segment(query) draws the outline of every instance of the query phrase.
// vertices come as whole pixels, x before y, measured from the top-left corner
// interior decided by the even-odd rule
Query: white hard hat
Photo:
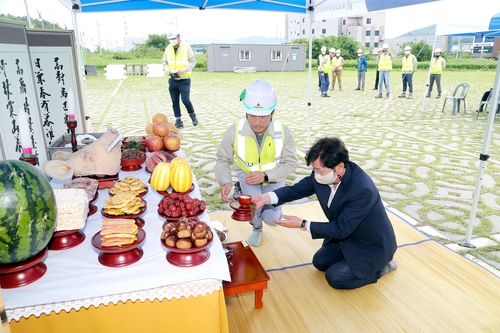
[[[321,52],[326,52],[326,46],[322,46],[321,48]]]
[[[339,49],[338,49],[334,52],[337,54],[341,54],[341,50]]]
[[[441,49],[440,48],[436,48],[435,53],[441,53]]]
[[[387,44],[383,44],[383,48],[382,46],[383,49],[388,49],[389,47],[389,45]]]
[[[329,51],[330,52],[335,53],[335,49],[334,48],[330,48]]]
[[[173,32],[169,32],[167,35],[169,40],[170,39],[175,39],[179,34],[179,32],[175,31],[171,31]]]
[[[267,81],[263,80],[254,81],[247,89],[242,99],[244,108],[246,113],[257,116],[265,116],[270,115],[275,108],[277,104],[277,98],[273,87]]]
[[[360,49],[357,50],[358,55],[359,53],[363,53],[364,52]]]
[[[406,45],[408,46],[405,46],[404,51],[406,51],[411,50],[411,46],[410,45]]]

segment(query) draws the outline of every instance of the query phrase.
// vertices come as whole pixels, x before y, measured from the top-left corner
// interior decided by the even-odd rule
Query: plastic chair
[[[443,106],[442,112],[444,113],[444,109],[446,104],[447,99],[453,100],[453,110],[452,114],[459,113],[460,111],[460,102],[463,101],[464,105],[464,114],[466,114],[466,101],[465,101],[468,91],[469,87],[469,83],[465,82],[461,82],[463,83],[458,84],[455,89],[453,95],[454,96],[447,96],[445,99]]]

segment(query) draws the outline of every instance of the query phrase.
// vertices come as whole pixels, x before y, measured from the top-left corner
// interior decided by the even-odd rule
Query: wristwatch
[[[306,231],[307,222],[308,221],[304,219],[303,221],[302,219],[302,223],[300,229]]]
[[[269,182],[269,179],[267,174],[265,174],[264,178],[264,182]]]

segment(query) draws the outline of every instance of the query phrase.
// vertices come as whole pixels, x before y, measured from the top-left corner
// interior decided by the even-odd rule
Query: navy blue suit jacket
[[[359,278],[365,278],[378,272],[392,260],[397,247],[394,231],[381,200],[379,192],[370,177],[358,166],[350,161],[346,166],[346,171],[329,208],[327,206],[331,190],[331,186],[319,184],[314,177],[314,172],[293,186],[284,187],[274,191],[279,199],[278,205],[316,194],[323,211],[329,222],[311,222],[310,227],[311,234],[313,239],[324,238],[323,244],[330,242],[338,242],[345,258],[354,275]]]

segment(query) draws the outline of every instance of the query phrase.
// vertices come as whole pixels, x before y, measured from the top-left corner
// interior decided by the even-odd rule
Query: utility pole
[[[28,22],[30,28],[34,28],[33,27],[30,17],[28,7],[27,0],[24,0],[25,5],[26,9],[27,16]]]
[[[100,34],[99,23],[97,19],[97,30],[98,34],[99,50],[100,54],[102,54],[102,47]]]

